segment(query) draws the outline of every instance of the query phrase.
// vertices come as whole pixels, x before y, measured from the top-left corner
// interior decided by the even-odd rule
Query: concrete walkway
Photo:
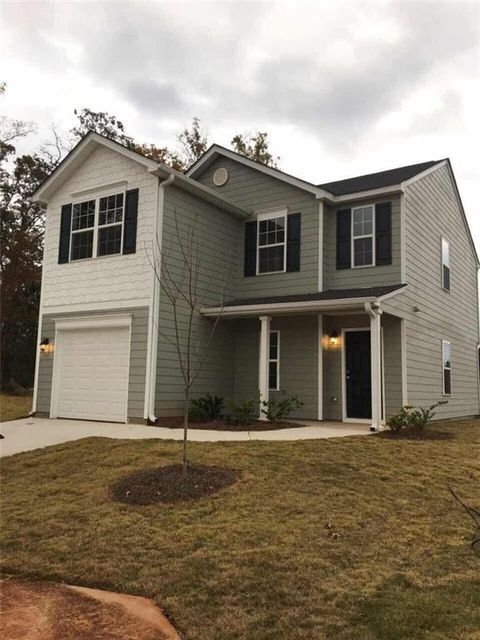
[[[122,439],[143,439],[156,438],[168,440],[182,440],[183,432],[181,428],[152,427],[133,424],[123,424],[61,419],[29,418],[0,423],[0,432],[6,437],[0,441],[0,457],[93,436]],[[192,429],[189,432],[189,440],[199,442],[244,441],[258,440],[281,441],[291,441],[309,439],[319,439],[369,434],[369,424],[347,424],[338,422],[294,421],[299,423],[298,428],[290,428],[258,432],[242,431],[223,431]]]

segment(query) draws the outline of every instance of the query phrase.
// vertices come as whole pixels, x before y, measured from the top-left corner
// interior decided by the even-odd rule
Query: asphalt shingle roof
[[[438,163],[440,161],[430,161],[416,164],[365,175],[327,183],[317,185],[335,195],[344,195],[352,193],[366,191],[398,184],[413,177]]]

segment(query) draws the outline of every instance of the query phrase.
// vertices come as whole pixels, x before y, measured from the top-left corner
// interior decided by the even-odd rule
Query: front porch
[[[334,430],[351,423],[361,429],[366,427],[378,430],[390,416],[401,408],[403,402],[402,335],[402,319],[382,312],[380,296],[353,296],[350,290],[348,298],[329,300],[316,300],[313,308],[306,308],[300,304],[295,308],[290,301],[287,308],[271,302],[261,305],[226,305],[221,313],[234,324],[234,369],[233,396],[238,401],[255,397],[260,393],[260,401],[295,395],[303,402],[303,406],[292,414],[291,419],[330,422]],[[260,418],[265,419],[264,414],[259,411]],[[213,315],[210,309],[204,315]]]

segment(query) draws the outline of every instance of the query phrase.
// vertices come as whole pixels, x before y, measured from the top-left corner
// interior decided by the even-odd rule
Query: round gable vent
[[[229,174],[227,169],[222,167],[216,170],[213,175],[213,183],[218,187],[225,185],[229,178]]]

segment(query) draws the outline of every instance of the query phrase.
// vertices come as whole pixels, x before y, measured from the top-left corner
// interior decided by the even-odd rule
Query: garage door
[[[61,330],[57,343],[58,350],[55,355],[58,360],[56,371],[56,417],[125,422],[127,413],[128,374],[129,370],[129,327],[115,327]]]

